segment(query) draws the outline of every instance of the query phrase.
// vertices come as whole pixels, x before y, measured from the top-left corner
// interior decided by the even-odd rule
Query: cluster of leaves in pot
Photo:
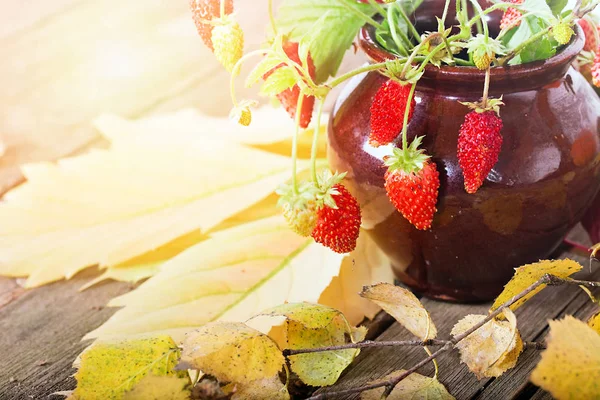
[[[378,71],[389,78],[376,93],[371,106],[370,146],[389,146],[390,153],[386,158],[385,188],[391,201],[400,213],[419,230],[431,229],[434,218],[440,183],[437,165],[421,146],[423,138],[418,137],[408,144],[407,131],[416,107],[415,89],[426,67],[447,65],[476,68],[486,73],[480,102],[464,103],[466,116],[458,134],[457,158],[463,173],[465,190],[469,193],[477,193],[498,160],[502,145],[501,99],[488,98],[491,69],[550,58],[571,41],[576,22],[586,30],[586,49],[578,61],[596,85],[600,85],[600,61],[597,25],[588,15],[598,4],[597,0],[580,1],[573,10],[566,9],[565,0],[513,0],[491,4],[484,10],[476,0],[458,0],[455,4],[457,28],[447,27],[451,0],[447,0],[436,31],[419,34],[409,17],[423,1],[341,0],[284,0],[276,16],[270,1],[271,32],[265,48],[242,55],[243,37],[235,20],[231,0],[191,0],[195,21],[202,38],[232,75],[233,119],[244,125],[251,123],[253,100],[236,101],[235,80],[243,63],[253,56],[263,57],[245,81],[248,87],[263,79],[261,93],[279,101],[296,123],[297,131],[309,127],[316,103],[319,116],[315,122],[318,128],[324,100],[332,89],[355,75],[369,71]],[[313,156],[311,179],[300,182],[296,178],[296,149],[294,144],[292,151],[293,168],[292,183],[279,188],[280,205],[291,228],[300,235],[307,236],[339,253],[351,252],[356,245],[361,219],[360,206],[343,184],[344,173],[317,173]],[[365,66],[336,77],[341,61],[363,24],[371,24],[378,44],[397,58],[392,61]],[[486,15],[496,11],[504,11],[497,37],[491,37]],[[469,15],[469,7],[474,8],[474,16]],[[315,143],[319,130],[315,129]]]
[[[519,357],[525,349],[544,350],[541,359],[531,375],[531,381],[552,393],[556,399],[581,398],[598,398],[600,394],[600,313],[593,315],[587,324],[570,316],[550,322],[550,333],[545,343],[524,343],[519,331],[514,311],[546,287],[564,284],[597,288],[600,283],[575,280],[569,277],[583,268],[573,260],[557,260],[525,265],[517,269],[515,275],[492,305],[487,315],[467,315],[456,323],[448,339],[437,339],[438,333],[432,318],[417,297],[404,288],[384,283],[364,287],[360,295],[381,307],[415,336],[415,340],[387,342],[365,340],[367,329],[363,326],[353,329],[341,311],[313,303],[289,303],[264,310],[245,323],[233,322],[212,322],[188,334],[179,347],[171,338],[163,335],[119,341],[98,341],[83,353],[77,363],[77,388],[68,394],[70,399],[290,399],[290,382],[298,380],[314,388],[333,385],[363,347],[412,346],[423,347],[429,356],[410,369],[396,371],[382,378],[358,387],[312,395],[311,400],[360,393],[362,399],[377,399],[432,398],[449,400],[454,398],[438,379],[437,356],[446,351],[457,350],[463,363],[479,378],[498,377],[517,365]],[[249,326],[254,318],[283,318],[282,335],[267,335]],[[430,362],[435,363],[435,375],[431,377],[420,375],[415,371]],[[438,348],[432,353],[429,347]]]

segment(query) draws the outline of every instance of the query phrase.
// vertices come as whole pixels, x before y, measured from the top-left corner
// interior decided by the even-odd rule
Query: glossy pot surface
[[[363,226],[392,260],[394,271],[399,280],[425,296],[455,301],[484,301],[494,298],[513,274],[515,267],[548,257],[572,227],[579,221],[600,188],[600,100],[585,79],[569,65],[584,44],[580,30],[570,44],[550,60],[516,66],[492,69],[490,95],[503,98],[506,105],[501,108],[503,144],[498,162],[476,194],[466,194],[456,152],[459,128],[469,110],[458,102],[476,102],[481,98],[485,73],[469,67],[428,67],[416,90],[417,105],[409,129],[409,139],[424,135],[424,147],[437,165],[441,183],[436,215],[431,230],[419,232],[395,210],[385,194],[383,157],[391,152],[391,146],[375,148],[369,145],[370,108],[375,92],[388,79],[375,71],[359,76],[348,83],[336,104],[329,127],[329,159],[333,170],[348,171],[347,185],[362,205]],[[375,63],[392,57],[375,43],[368,27],[361,33],[361,48]]]

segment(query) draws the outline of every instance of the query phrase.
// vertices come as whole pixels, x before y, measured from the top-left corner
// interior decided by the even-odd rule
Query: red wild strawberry
[[[475,193],[483,183],[498,160],[503,140],[500,132],[503,126],[502,121],[495,110],[489,109],[479,110],[472,111],[466,115],[465,120],[460,129],[458,140],[458,148],[457,152],[459,164],[463,171],[465,189],[469,193]],[[500,105],[497,100],[495,104]]]
[[[519,26],[521,22],[522,14],[518,9],[510,7],[506,10],[502,18],[500,23],[500,27],[502,30],[511,28]],[[515,4],[522,4],[524,0],[511,0],[508,2]]]
[[[592,82],[596,87],[600,87],[600,51],[598,51],[595,56],[595,58],[593,64],[591,68]]]
[[[300,95],[300,88],[298,85],[294,85],[293,87],[284,91],[277,95],[279,100],[290,116],[294,119],[296,118],[296,111],[298,99]],[[314,107],[315,97],[313,96],[304,96],[300,117],[300,128],[304,129],[307,128],[311,120]],[[283,45],[283,49],[287,56],[293,61],[299,64],[302,64],[299,55],[299,42],[284,41]],[[309,53],[307,61],[308,61],[308,71],[312,79],[315,79],[315,67],[312,58]],[[262,79],[266,79],[277,69],[285,64],[281,64],[276,67],[264,75]]]
[[[596,26],[593,22],[585,18],[578,21],[578,23],[582,29],[584,33],[585,39],[584,51],[595,52],[599,49],[600,43],[598,43],[598,39],[600,31],[600,26]]]
[[[371,108],[371,131],[369,139],[370,144],[375,147],[388,144],[395,140],[403,129],[405,113],[411,88],[411,84],[402,84],[395,80],[390,79],[381,86],[375,95]],[[416,103],[413,96],[410,106],[408,121],[412,118]]]
[[[432,162],[422,149],[418,149],[423,137],[417,137],[406,150],[396,148],[393,155],[384,159],[388,169],[385,174],[385,186],[388,197],[400,213],[413,225],[420,230],[426,230],[431,228],[436,208],[440,183],[436,164]]]
[[[192,16],[198,32],[207,47],[212,51],[213,49],[212,36],[213,26],[208,22],[216,18],[225,17],[220,15],[220,6],[221,0],[190,0],[190,7],[192,11]],[[225,0],[225,15],[233,14],[233,0]]]
[[[325,246],[338,253],[344,254],[353,251],[356,247],[356,243],[359,235],[361,222],[361,211],[357,201],[343,185],[336,184],[331,187],[331,194],[334,204],[326,201],[324,205],[317,211],[317,222],[312,234],[315,241]]]

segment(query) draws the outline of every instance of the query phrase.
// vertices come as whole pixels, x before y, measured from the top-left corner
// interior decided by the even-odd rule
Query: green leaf
[[[294,86],[297,82],[297,75],[293,68],[286,66],[282,66],[273,72],[266,80],[261,89],[261,94],[271,97],[277,95],[286,90]]]
[[[525,18],[517,29],[516,27],[513,33],[508,35],[503,39],[503,43],[509,52],[514,49],[537,33],[545,29],[548,25],[544,19],[532,15]],[[510,64],[512,65],[544,59],[554,54],[556,50],[556,42],[549,40],[546,36],[547,42],[542,44],[543,40],[536,41],[523,50],[519,55],[511,60]],[[537,49],[538,45],[542,48]]]
[[[552,12],[555,16],[559,16],[564,9],[568,3],[568,0],[546,0],[547,5],[549,6]]]
[[[275,68],[282,63],[280,58],[273,54],[269,54],[254,68],[248,76],[245,83],[246,87],[250,87],[259,81],[268,72]]]
[[[179,357],[179,351],[174,341],[168,336],[158,336],[152,338],[129,340],[114,342],[98,342],[82,354],[78,371],[75,375],[78,385],[72,396],[77,399],[96,400],[117,399],[122,397],[126,391],[130,390],[147,375],[164,376],[169,376],[173,375],[185,377],[186,373],[173,371]]]
[[[277,25],[280,31],[288,35],[289,39],[300,42],[308,47],[316,68],[316,82],[321,83],[337,73],[346,51],[351,45],[360,28],[367,22],[365,18],[350,10],[350,7],[360,13],[372,16],[375,12],[371,6],[364,4],[360,4],[353,0],[285,0],[279,9],[277,20]]]
[[[532,62],[534,61],[547,59],[551,57],[556,54],[556,50],[557,42],[554,40],[552,40],[547,36],[542,38],[538,41],[529,45],[522,50],[520,54],[522,63]]]
[[[546,22],[550,22],[553,18],[553,12],[546,0],[525,0],[523,4],[519,8],[523,11],[530,13],[543,20]]]

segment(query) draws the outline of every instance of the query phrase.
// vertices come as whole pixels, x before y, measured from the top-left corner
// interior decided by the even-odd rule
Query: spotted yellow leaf
[[[600,334],[600,313],[598,313],[594,315],[588,320],[588,325],[595,331]]]
[[[332,308],[318,304],[303,302],[305,303],[290,303],[279,305],[263,311],[258,315],[269,316],[283,316],[292,321],[302,324],[305,328],[312,329],[317,329],[324,328],[331,324],[334,319],[342,314],[341,312]]]
[[[282,217],[277,216],[245,224],[213,233],[209,239],[189,248],[161,266],[160,272],[148,280],[135,290],[112,300],[108,305],[123,308],[115,313],[104,325],[87,335],[88,338],[108,338],[153,333],[166,332],[176,339],[182,339],[185,333],[212,321],[244,321],[263,310],[284,303],[305,301],[316,302],[333,277],[337,275],[344,256],[335,253],[309,239],[298,236],[290,230]]]
[[[461,359],[478,378],[489,377],[497,377],[501,375],[507,370],[515,366],[518,358],[523,349],[523,344],[517,329],[517,321],[515,316],[509,308],[503,311],[506,320],[493,319],[466,337],[455,346],[460,350]],[[486,315],[467,315],[453,327],[451,334],[456,337],[467,331],[485,319]]]
[[[401,381],[393,390],[387,398],[389,400],[403,400],[407,399],[416,400],[454,400],[454,398],[447,390],[437,379],[424,376],[417,373],[412,373]],[[380,400],[385,388],[379,388],[366,391],[361,394],[361,400]],[[381,379],[367,383],[370,384],[384,382],[398,377],[403,374],[406,370],[398,370],[388,375]]]
[[[550,330],[547,342],[548,348],[542,353],[541,360],[531,374],[531,381],[545,390],[551,393],[553,397],[559,400],[566,399],[600,399],[600,335],[583,322],[576,319],[570,315],[561,320],[550,321]]]
[[[138,382],[148,375],[186,377],[185,373],[173,371],[178,361],[180,352],[173,340],[167,336],[158,336],[149,338],[128,340],[113,342],[98,342],[86,350],[80,357],[78,364],[79,368],[75,376],[77,380],[77,387],[73,393],[73,398],[87,400],[101,400],[122,398],[124,393],[135,387]]]
[[[274,341],[260,332],[253,329],[242,323],[228,322],[213,322],[205,325],[197,330],[187,334],[183,344],[180,367],[188,369],[196,369],[213,376],[221,382],[232,382],[246,384],[256,380],[274,377],[283,369],[284,357]]]
[[[190,385],[190,381],[188,377],[179,377],[174,375],[160,376],[149,374],[143,378],[129,391],[124,394],[123,400],[189,400],[191,396]]]
[[[408,330],[419,338],[423,340],[435,338],[437,334],[436,328],[427,311],[413,293],[403,288],[387,283],[378,284],[364,287],[361,296],[374,302],[382,308]]]
[[[529,264],[516,268],[515,274],[505,287],[502,293],[496,299],[491,308],[492,311],[497,309],[508,300],[517,295],[536,282],[545,275],[548,274],[562,278],[566,278],[577,272],[579,272],[582,268],[580,264],[572,260],[566,259],[562,260],[545,260],[537,263]],[[510,307],[513,311],[522,305],[529,299],[546,287],[546,285],[541,285],[526,296],[516,302]]]

